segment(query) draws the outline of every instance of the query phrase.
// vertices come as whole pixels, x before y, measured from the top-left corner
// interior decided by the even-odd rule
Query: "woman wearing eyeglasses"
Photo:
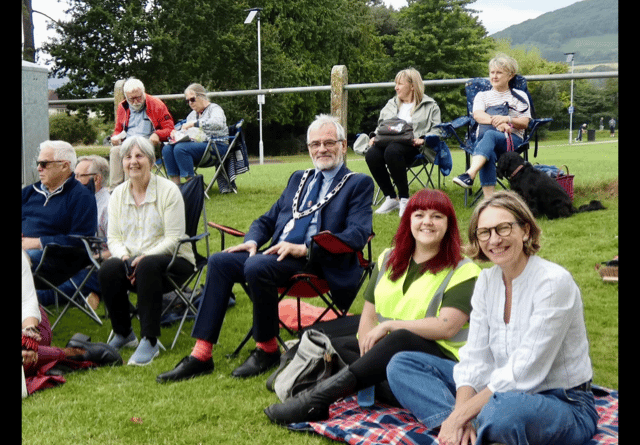
[[[480,203],[472,215],[469,228],[470,256],[476,260],[493,262],[495,266],[481,271],[471,301],[472,308],[468,341],[460,350],[460,361],[452,370],[427,354],[405,352],[395,355],[387,369],[389,383],[397,399],[430,429],[440,427],[438,438],[440,444],[498,443],[515,444],[584,444],[595,434],[598,417],[590,387],[592,372],[580,290],[567,270],[536,255],[540,247],[541,231],[528,207],[516,193],[501,191]]]
[[[409,197],[409,189],[406,168],[412,164],[415,157],[422,152],[432,159],[434,155],[425,144],[424,136],[428,134],[437,134],[435,126],[441,122],[440,110],[435,100],[424,94],[424,84],[420,74],[414,67],[399,71],[395,78],[395,87],[396,95],[388,101],[380,114],[378,122],[397,117],[411,124],[413,128],[414,138],[411,144],[392,142],[385,146],[376,143],[375,136],[370,139],[370,147],[364,156],[373,178],[386,198],[382,205],[374,212],[378,214],[386,214],[398,208],[401,217]]]
[[[208,138],[213,137],[227,137],[229,133],[225,115],[223,109],[218,105],[209,101],[207,97],[205,88],[201,84],[193,83],[186,88],[184,93],[186,102],[192,110],[180,128],[172,131],[169,139],[170,143],[165,145],[162,151],[163,161],[169,177],[174,183],[179,184],[182,179],[188,180],[194,176],[194,165],[198,164],[202,158],[208,143],[207,139],[200,141],[189,140],[176,142],[176,137],[182,132],[186,132],[191,128],[200,128]],[[226,153],[228,146],[227,140],[215,141],[220,157]]]

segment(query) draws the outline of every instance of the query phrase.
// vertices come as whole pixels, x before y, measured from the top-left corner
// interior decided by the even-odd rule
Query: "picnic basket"
[[[556,176],[556,179],[559,184],[567,193],[572,201],[574,196],[574,185],[573,181],[575,175],[570,175],[568,167],[565,165],[563,165],[564,169],[566,169],[566,174],[562,174],[562,172]]]

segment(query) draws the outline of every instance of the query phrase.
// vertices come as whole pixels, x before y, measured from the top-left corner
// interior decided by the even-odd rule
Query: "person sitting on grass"
[[[478,443],[582,445],[594,436],[597,428],[598,416],[591,387],[593,374],[580,290],[567,270],[539,256],[541,230],[525,202],[514,192],[501,191],[479,203],[471,218],[468,233],[471,257],[481,261],[491,261],[495,266],[481,271],[471,301],[472,309],[467,344],[460,349],[460,362],[456,364],[422,352],[402,352],[393,357],[387,369],[389,384],[396,398],[429,429],[439,428],[438,443],[446,445]]]
[[[440,190],[422,189],[410,198],[394,238],[394,247],[386,250],[381,254],[367,288],[357,336],[337,337],[331,341],[338,354],[349,366],[330,378],[288,400],[284,403],[270,406],[263,411],[275,423],[284,424],[327,419],[329,405],[338,399],[361,389],[376,385],[376,399],[399,407],[386,382],[386,367],[396,352],[408,350],[424,352],[454,363],[458,361],[458,350],[466,341],[473,288],[480,269],[471,260],[462,258],[460,237],[454,208],[448,196]]]

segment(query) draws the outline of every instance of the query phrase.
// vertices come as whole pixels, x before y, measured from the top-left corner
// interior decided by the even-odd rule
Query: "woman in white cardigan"
[[[151,174],[151,168],[155,162],[154,148],[145,137],[126,138],[121,150],[124,170],[130,178],[113,190],[108,207],[109,221],[107,241],[112,257],[103,263],[99,272],[99,280],[115,336],[109,344],[118,349],[125,347],[138,347],[128,362],[134,365],[147,365],[159,352],[157,338],[160,334],[160,318],[163,292],[170,290],[166,278],[166,269],[179,240],[185,236],[185,214],[183,198],[176,184],[164,178]],[[185,242],[180,248],[177,260],[172,267],[171,274],[178,283],[184,281],[194,269],[195,260],[190,244]],[[142,339],[139,343],[131,326],[128,291],[136,292]]]
[[[567,270],[536,255],[540,247],[540,229],[524,201],[515,192],[498,192],[479,204],[471,218],[468,235],[473,259],[493,262],[494,266],[481,272],[473,292],[469,334],[466,345],[460,349],[460,362],[453,367],[443,368],[438,362],[420,353],[401,353],[394,356],[387,370],[389,383],[397,399],[429,428],[440,427],[438,438],[440,444],[497,443],[516,444],[584,444],[596,433],[598,416],[590,387],[592,372],[580,290]]]

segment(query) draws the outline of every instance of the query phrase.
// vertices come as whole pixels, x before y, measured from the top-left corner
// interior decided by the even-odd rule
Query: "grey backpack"
[[[308,329],[304,333],[300,341],[282,356],[279,368],[267,380],[267,388],[271,391],[275,391],[277,395],[283,402],[308,388],[313,387],[319,382],[331,376],[347,366],[334,349],[328,336],[321,332],[313,329]]]

